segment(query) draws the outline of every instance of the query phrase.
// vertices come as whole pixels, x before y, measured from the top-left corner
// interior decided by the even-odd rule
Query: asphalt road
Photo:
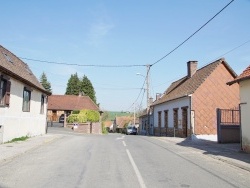
[[[43,145],[16,158],[6,163],[0,164],[0,187],[17,187],[22,188],[35,187],[58,188],[64,187],[68,188],[79,187],[110,187],[108,188],[126,187],[130,188],[137,187],[198,187],[216,187],[220,188],[225,187],[250,187],[250,173],[244,170],[200,154],[190,149],[160,141],[152,137],[116,134],[102,135],[85,135],[73,132],[69,129],[65,129],[58,126],[53,127],[49,127],[49,134],[62,134],[61,138],[49,144]]]

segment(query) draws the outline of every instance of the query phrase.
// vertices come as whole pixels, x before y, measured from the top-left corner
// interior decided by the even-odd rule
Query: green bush
[[[73,109],[72,114],[79,114],[80,112],[80,110],[74,110]]]
[[[67,118],[67,122],[70,123],[78,122],[78,123],[95,122],[99,122],[100,116],[99,112],[98,111],[90,110],[82,110],[77,114],[73,114],[73,113]]]
[[[79,122],[78,121],[78,116],[77,118],[78,114],[72,114],[68,116],[67,121],[69,123]]]

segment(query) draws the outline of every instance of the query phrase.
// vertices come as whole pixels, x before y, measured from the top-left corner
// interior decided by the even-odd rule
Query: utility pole
[[[134,127],[135,125],[135,102],[134,104]]]
[[[149,130],[150,122],[149,123],[150,119],[149,112],[150,105],[149,102],[150,104],[149,97],[149,83],[150,85],[149,81],[150,83],[149,79],[150,81],[149,77],[150,65],[148,64],[145,66],[147,67],[146,82],[147,97],[147,121],[146,130],[146,134],[149,134]]]

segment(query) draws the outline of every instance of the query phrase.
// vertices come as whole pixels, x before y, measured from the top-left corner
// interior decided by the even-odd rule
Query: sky
[[[2,0],[0,8],[1,25],[0,30],[0,44],[28,64],[38,80],[44,71],[51,85],[53,94],[65,94],[67,84],[71,75],[77,73],[81,79],[85,74],[92,83],[96,93],[97,101],[100,105],[101,110],[132,112],[146,107],[146,92],[145,77],[147,73],[146,65],[153,64],[163,57],[167,56],[151,67],[149,74],[149,95],[155,99],[157,93],[163,93],[172,82],[187,75],[187,62],[191,60],[198,60],[198,69],[219,58],[223,57],[236,73],[240,74],[250,63],[250,0],[235,0],[208,24],[171,54],[166,56],[170,52],[196,31],[232,0],[156,0],[93,0],[89,1],[85,0],[10,0],[6,1]]]

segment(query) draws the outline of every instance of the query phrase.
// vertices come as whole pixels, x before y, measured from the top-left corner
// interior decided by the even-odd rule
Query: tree
[[[69,95],[79,95],[80,87],[79,88],[80,84],[80,81],[76,72],[75,74],[71,75],[70,79],[69,79],[67,84],[66,93],[64,94]]]
[[[47,77],[45,73],[43,72],[40,78],[40,82],[47,92],[48,91],[52,93],[51,85],[49,81],[48,82]]]
[[[87,76],[84,75],[80,83],[80,92],[82,92],[86,95],[90,97],[94,103],[96,103],[96,99],[95,92],[94,88],[91,82],[87,77]]]

